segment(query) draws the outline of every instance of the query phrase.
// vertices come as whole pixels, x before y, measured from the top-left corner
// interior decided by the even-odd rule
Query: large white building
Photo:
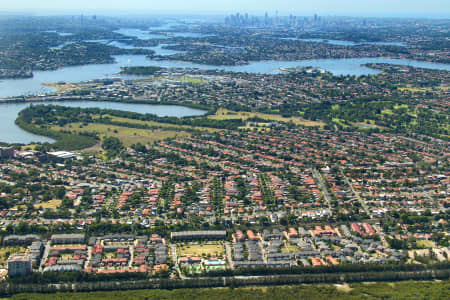
[[[14,276],[24,276],[32,273],[32,261],[30,256],[26,254],[15,254],[17,255],[12,255],[8,258],[7,262],[8,266],[8,272],[9,276],[13,277]]]
[[[59,151],[55,152],[48,152],[47,154],[49,159],[54,160],[60,162],[62,162],[67,159],[71,159],[76,158],[76,154],[72,153],[73,152],[62,151]]]

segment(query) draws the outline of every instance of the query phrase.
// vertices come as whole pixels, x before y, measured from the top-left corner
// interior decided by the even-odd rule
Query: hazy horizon
[[[318,0],[314,2],[282,0],[276,2],[265,0],[258,1],[254,0],[243,1],[229,0],[230,1],[220,0],[214,2],[203,0],[184,1],[180,0],[169,0],[161,2],[134,0],[125,1],[109,0],[99,0],[95,1],[81,0],[74,2],[46,0],[35,1],[27,0],[16,0],[3,4],[0,9],[0,13],[5,14],[11,13],[16,14],[20,13],[42,15],[91,13],[109,15],[153,15],[157,14],[170,15],[225,15],[238,12],[247,12],[251,14],[262,14],[266,12],[273,15],[278,11],[278,15],[307,15],[316,14],[330,16],[391,17],[450,18],[450,1],[436,0],[430,0],[426,2],[415,0],[406,1],[402,0],[380,0],[373,4],[369,4],[365,1],[347,0],[336,1],[332,0]]]

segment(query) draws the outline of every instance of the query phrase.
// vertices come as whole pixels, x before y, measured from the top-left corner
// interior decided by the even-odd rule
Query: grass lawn
[[[433,241],[425,240],[420,240],[418,241],[417,242],[417,246],[421,248],[432,248],[436,247],[435,243]]]
[[[177,76],[170,79],[178,80],[182,82],[186,82],[197,85],[201,85],[207,83],[207,81],[198,78],[187,76]]]
[[[108,259],[112,259],[116,258],[116,252],[104,252],[103,257],[104,255],[104,258]]]
[[[78,247],[87,246],[84,244],[52,244],[52,247],[62,247],[69,248]]]
[[[54,130],[70,130],[78,132],[96,132],[102,137],[111,136],[119,138],[126,147],[139,142],[145,144],[169,138],[191,136],[188,132],[183,131],[152,129],[140,129],[118,126],[103,124],[89,123],[88,125],[80,127],[81,123],[78,122],[65,125],[64,127],[54,126],[51,128]]]
[[[207,83],[207,81],[202,79],[190,76],[156,76],[155,79],[160,80],[171,80],[176,81],[185,82],[197,85],[201,85]],[[194,43],[197,44],[210,44],[208,43]]]
[[[71,254],[64,253],[66,254],[61,254],[61,259],[64,260],[71,260],[73,257],[73,255]]]
[[[226,270],[226,266],[224,265],[220,265],[222,266],[205,266],[205,270],[208,272],[213,271],[219,271]]]
[[[336,251],[340,250],[342,248],[338,246],[333,244],[332,246],[331,244],[332,249]]]
[[[223,257],[224,253],[224,249],[223,245],[219,244],[200,244],[196,245],[188,244],[183,244],[185,245],[180,245],[178,246],[179,254],[180,257],[184,257],[191,256],[196,257],[209,256],[207,255],[214,257]]]
[[[144,129],[130,128],[126,126],[92,123],[85,125],[79,122],[68,124],[62,127],[58,126],[52,126],[51,130],[68,130],[76,132],[94,132],[98,133],[100,137],[111,136],[119,138],[126,147],[139,142],[145,144],[169,138],[190,136],[190,133],[183,130],[192,130],[212,132],[218,132],[220,129],[195,126],[168,124],[152,121],[142,121],[119,117],[109,116],[113,122],[124,123],[138,124],[156,127],[156,129]],[[224,109],[219,109],[215,115],[208,116],[208,118],[220,120],[241,119],[245,121],[249,118],[256,117],[270,121],[293,122],[294,124],[308,126],[324,126],[325,122],[312,121],[306,120],[300,117],[291,117],[287,118],[280,115],[258,113],[246,112],[235,112]],[[261,123],[256,126],[245,126],[244,129],[268,130],[263,125],[265,123]],[[199,84],[200,81],[195,78],[187,78],[183,78]]]
[[[26,206],[24,205],[16,205],[11,208],[13,210],[26,210]]]
[[[24,146],[23,147],[22,145],[21,150],[26,151],[31,150],[35,150],[35,149],[37,145],[38,144],[29,144]]]
[[[52,209],[54,210],[60,206],[62,202],[62,200],[58,200],[54,199],[56,200],[52,200],[45,202],[39,203],[32,205],[35,206],[33,207],[37,209],[40,207],[42,207],[44,209]]]
[[[423,88],[415,87],[409,86],[411,87],[403,87],[397,88],[401,91],[408,91],[414,93],[419,92],[423,93],[431,90],[431,88]]]
[[[152,121],[147,121],[137,120],[119,117],[114,116],[104,115],[105,118],[106,116],[110,117],[112,121],[117,122],[140,124],[149,126],[153,126],[166,129],[185,129],[202,131],[215,132],[220,131],[220,129],[203,127],[195,126],[183,125],[179,125],[164,123]]]
[[[449,90],[450,88],[449,86],[444,86],[426,87],[416,87],[409,84],[404,87],[401,87],[397,88],[401,91],[405,91],[416,92],[426,93],[425,92],[431,91],[434,89],[447,90]]]
[[[377,127],[378,126],[374,126],[374,125],[362,122],[358,122],[356,123],[352,123],[355,125],[361,127],[359,128],[368,129],[372,129]]]
[[[220,120],[237,119],[247,120],[249,118],[257,117],[262,119],[274,121],[288,122],[292,121],[295,125],[314,126],[324,126],[326,123],[319,121],[312,121],[308,120],[298,117],[289,117],[289,118],[278,115],[260,113],[248,112],[236,112],[225,109],[218,109],[215,115],[208,116],[207,118]]]
[[[196,264],[189,266],[187,269],[189,274],[201,274],[202,272],[202,268],[201,264]]]
[[[70,83],[43,83],[42,85],[55,88],[57,89],[57,93],[69,92],[70,91],[78,90],[81,89],[74,84]]]
[[[264,131],[264,132],[272,130],[268,127],[264,127],[268,124],[266,123],[257,123],[256,126],[252,126],[248,125],[239,127],[239,129],[250,130],[252,131],[257,130],[259,132]]]
[[[344,128],[346,128],[349,126],[343,123],[344,120],[337,118],[333,118],[332,121],[337,124],[338,124]]]
[[[2,265],[6,263],[6,261],[11,254],[25,253],[26,249],[25,247],[17,246],[12,246],[10,247],[4,247],[0,248],[0,265]]]
[[[409,108],[408,105],[404,104],[399,104],[401,105],[395,104],[394,107],[395,110],[402,109],[407,109]]]
[[[292,244],[288,242],[286,242],[284,246],[284,248],[283,246],[281,250],[282,252],[283,253],[289,253],[298,251],[300,249],[297,246]]]
[[[412,259],[414,259],[415,255],[420,256],[428,256],[429,252],[429,250],[427,249],[417,249],[413,250],[409,250],[408,253],[408,257]]]

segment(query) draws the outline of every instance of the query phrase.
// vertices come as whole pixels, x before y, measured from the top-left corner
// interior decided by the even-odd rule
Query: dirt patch
[[[86,148],[80,151],[80,152],[87,153],[96,153],[102,151],[101,144],[100,142],[88,148]]]
[[[335,284],[336,289],[340,291],[347,292],[349,292],[353,289],[346,283],[344,284]]]

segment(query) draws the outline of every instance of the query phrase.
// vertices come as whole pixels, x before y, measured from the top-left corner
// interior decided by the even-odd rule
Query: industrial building
[[[47,155],[47,159],[52,161],[59,162],[63,162],[67,159],[71,159],[76,158],[76,154],[75,154],[71,152],[63,151],[59,151],[55,152],[48,152]]]

